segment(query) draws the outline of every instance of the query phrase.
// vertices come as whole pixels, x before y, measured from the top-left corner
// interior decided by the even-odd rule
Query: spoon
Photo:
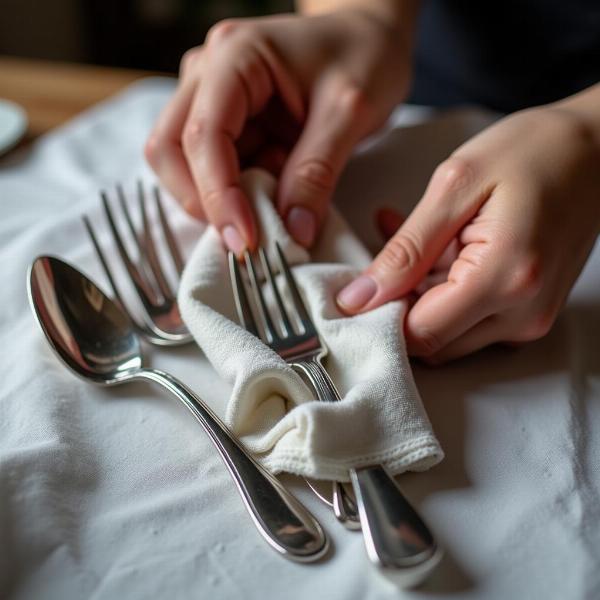
[[[210,408],[184,384],[165,372],[143,367],[140,343],[131,322],[118,304],[108,297],[88,278],[70,265],[55,257],[43,256],[37,258],[30,268],[28,280],[29,299],[35,316],[52,348],[69,369],[82,378],[104,386],[116,385],[138,380],[152,381],[166,388],[189,409],[203,427],[225,463],[256,527],[272,548],[285,557],[302,562],[309,562],[319,559],[328,549],[328,540],[319,523],[305,507],[247,453]]]

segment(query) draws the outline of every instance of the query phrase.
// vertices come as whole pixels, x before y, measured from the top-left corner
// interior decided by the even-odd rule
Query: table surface
[[[26,111],[30,122],[25,142],[32,140],[70,119],[87,108],[113,95],[138,79],[157,74],[148,71],[46,61],[0,56],[0,97],[19,103]]]
[[[0,259],[4,278],[0,290],[0,536],[9,552],[0,552],[0,597],[17,599],[209,598],[213,600],[278,598],[344,600],[476,600],[600,598],[600,352],[600,244],[593,253],[552,333],[515,351],[495,347],[435,370],[414,364],[414,377],[446,459],[427,472],[403,474],[398,480],[404,492],[426,518],[446,552],[440,567],[420,590],[401,593],[379,581],[370,566],[360,535],[339,527],[329,509],[313,498],[299,479],[282,479],[319,518],[333,541],[329,558],[309,567],[280,559],[258,535],[212,445],[185,409],[143,384],[109,390],[90,386],[66,373],[45,345],[30,315],[24,281],[29,263],[40,254],[59,255],[107,286],[80,219],[87,214],[107,244],[109,237],[97,190],[113,190],[117,180],[132,194],[138,180],[153,181],[141,151],[149,130],[173,91],[172,80],[147,79],[0,161]],[[384,205],[409,212],[440,158],[490,121],[477,110],[434,116],[426,122],[391,126],[360,149],[341,178],[335,200],[364,242],[377,235],[372,216]],[[177,375],[222,415],[231,390],[196,348],[145,348],[149,364]],[[197,228],[166,194],[168,212],[186,257],[198,238]]]

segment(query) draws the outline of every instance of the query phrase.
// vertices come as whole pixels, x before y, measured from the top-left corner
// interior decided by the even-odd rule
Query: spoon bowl
[[[322,528],[313,515],[270,474],[247,453],[229,430],[203,401],[182,383],[167,373],[143,367],[141,348],[132,323],[119,305],[107,296],[88,278],[70,265],[55,257],[43,256],[37,258],[29,269],[28,292],[34,314],[50,345],[67,367],[80,377],[101,385],[114,385],[136,380],[152,381],[164,387],[185,405],[203,427],[225,463],[256,527],[272,548],[285,557],[302,562],[309,562],[319,559],[328,550],[328,541]]]
[[[141,347],[130,320],[117,304],[110,299],[90,280],[61,260],[53,257],[41,257],[34,262],[30,270],[29,281],[29,291],[32,308],[51,346],[61,359],[79,376],[100,384],[111,385],[120,381],[142,367]]]

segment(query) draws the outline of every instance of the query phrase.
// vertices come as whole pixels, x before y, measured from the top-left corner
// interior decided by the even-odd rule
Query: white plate
[[[0,99],[0,156],[14,146],[24,135],[27,129],[27,117],[25,111],[18,105],[9,101]]]

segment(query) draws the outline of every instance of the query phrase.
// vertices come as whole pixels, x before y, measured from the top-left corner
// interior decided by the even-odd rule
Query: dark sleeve
[[[464,104],[478,104],[503,112],[509,112],[530,106],[542,104],[563,98],[600,81],[600,0],[509,0],[491,3],[468,0],[424,0],[418,26],[415,56],[415,74],[410,101],[435,106],[448,106]]]

